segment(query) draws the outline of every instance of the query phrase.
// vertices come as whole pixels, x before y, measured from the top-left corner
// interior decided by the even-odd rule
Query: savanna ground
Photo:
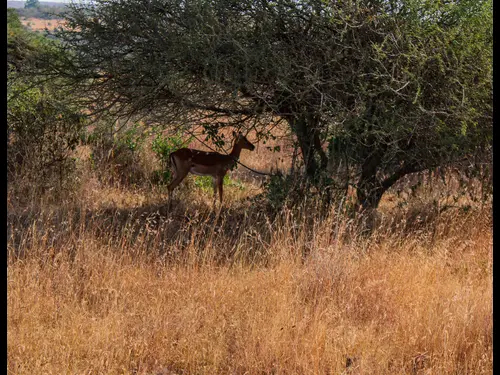
[[[371,235],[364,232],[360,220],[347,214],[348,203],[342,200],[326,210],[312,198],[305,198],[297,208],[272,211],[259,194],[263,192],[260,178],[239,167],[224,190],[224,206],[219,214],[212,209],[212,190],[188,177],[176,191],[172,212],[166,212],[167,188],[147,178],[159,163],[147,149],[125,162],[97,165],[91,161],[88,145],[77,149],[77,162],[71,193],[61,193],[56,186],[41,192],[32,188],[38,182],[20,179],[10,182],[8,193],[8,373],[15,374],[492,374],[492,221],[490,205],[444,206],[443,191],[454,187],[451,182],[445,186],[437,182],[417,190],[415,195],[399,196],[395,188],[384,196]],[[240,160],[253,168],[266,171],[290,156],[285,146],[282,153],[274,153],[261,144],[254,152],[244,150]],[[123,176],[143,176],[143,182],[133,184]]]
[[[32,31],[40,31],[49,30],[51,31],[60,26],[63,26],[63,21],[59,19],[43,19],[35,17],[22,17],[21,20],[22,24]]]

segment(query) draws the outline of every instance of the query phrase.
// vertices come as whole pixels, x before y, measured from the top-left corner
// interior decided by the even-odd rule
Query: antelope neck
[[[232,152],[231,150],[230,156],[235,159],[239,159],[240,154],[242,149],[241,145],[238,143],[236,143],[233,147]]]

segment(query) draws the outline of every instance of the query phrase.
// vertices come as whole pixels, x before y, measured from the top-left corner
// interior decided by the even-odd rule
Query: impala
[[[168,185],[169,199],[168,207],[170,208],[173,190],[180,184],[189,173],[202,176],[211,176],[213,180],[214,198],[214,204],[215,202],[218,188],[220,202],[222,206],[223,186],[223,179],[226,174],[236,163],[239,158],[242,149],[254,150],[255,146],[247,140],[241,132],[237,134],[233,132],[235,139],[233,149],[229,155],[225,155],[215,152],[208,152],[187,148],[181,148],[170,154],[169,158],[174,175],[172,182]]]

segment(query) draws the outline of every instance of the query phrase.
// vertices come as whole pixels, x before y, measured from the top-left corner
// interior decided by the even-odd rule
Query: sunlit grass
[[[299,207],[275,213],[268,211],[264,202],[253,198],[263,190],[259,181],[241,180],[241,185],[225,185],[223,209],[213,209],[213,192],[208,184],[198,184],[189,176],[176,191],[172,212],[166,210],[167,193],[164,185],[105,184],[90,172],[82,177],[76,197],[57,203],[44,198],[23,207],[11,196],[8,220],[7,335],[8,372],[14,374],[428,374],[492,374],[492,233],[490,209],[480,208],[439,210],[431,193],[421,192],[421,197],[402,206],[392,191],[385,196],[370,235],[363,231],[362,221],[346,214],[345,205],[337,204],[325,212],[314,199],[305,199]],[[258,156],[253,159],[255,168],[267,168]],[[230,180],[240,181],[237,172]]]

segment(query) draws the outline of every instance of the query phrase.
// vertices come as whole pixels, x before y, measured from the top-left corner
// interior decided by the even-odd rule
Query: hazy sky
[[[38,0],[42,3],[46,1],[49,2],[66,3],[68,3],[72,0]],[[13,1],[18,1],[25,2],[25,0],[10,0]]]

